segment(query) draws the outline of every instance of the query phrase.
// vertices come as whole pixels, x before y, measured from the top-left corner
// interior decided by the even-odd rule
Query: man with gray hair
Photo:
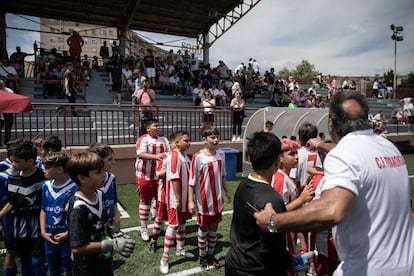
[[[333,275],[414,275],[414,230],[411,218],[409,184],[407,168],[404,158],[397,148],[389,141],[374,134],[368,119],[368,104],[366,98],[357,91],[346,91],[334,94],[330,104],[328,127],[331,137],[337,145],[327,155],[324,164],[324,175],[320,198],[297,210],[280,214],[275,212],[268,202],[263,211],[254,214],[257,223],[263,230],[272,232],[285,231],[320,231],[334,226],[333,234],[341,262]]]

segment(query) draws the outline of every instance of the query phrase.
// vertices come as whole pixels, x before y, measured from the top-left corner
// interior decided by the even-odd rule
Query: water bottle
[[[312,250],[314,251],[311,251],[303,253],[298,252],[292,255],[292,272],[296,273],[297,272],[304,272],[307,270],[308,266],[308,260],[313,257],[318,255],[317,250]]]

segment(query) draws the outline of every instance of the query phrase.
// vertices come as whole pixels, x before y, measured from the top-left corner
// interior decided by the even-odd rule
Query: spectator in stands
[[[241,128],[243,120],[245,116],[245,112],[244,110],[245,106],[245,102],[244,101],[241,97],[241,93],[236,91],[235,96],[231,101],[230,106],[230,107],[232,111],[233,127],[233,131],[232,142],[239,141],[241,141]]]
[[[388,120],[386,120],[383,109],[382,111],[381,109],[373,118],[375,122],[376,128],[378,128],[383,132],[388,134],[387,127]]]
[[[351,80],[351,82],[349,88],[351,90],[356,90],[356,85],[357,85],[355,80]]]
[[[264,132],[272,132],[272,131],[274,124],[272,121],[268,120],[265,122],[265,125]]]
[[[256,60],[255,58],[252,63],[252,66],[254,74],[259,75],[260,75],[260,68],[259,64]]]
[[[69,54],[73,57],[78,61],[80,61],[81,57],[82,47],[84,45],[84,41],[77,31],[73,31],[71,36],[67,39],[67,43],[69,46]]]
[[[116,61],[120,61],[121,57],[121,53],[120,48],[116,41],[113,41],[113,45],[111,46],[112,50],[112,54],[111,59],[113,62]]]
[[[179,94],[179,88],[180,78],[177,71],[174,71],[171,77],[169,78],[170,86],[171,91],[174,96],[178,96]]]
[[[219,80],[223,80],[229,77],[229,69],[225,63],[221,60],[219,62],[218,68],[217,66],[216,70]]]
[[[401,98],[400,102],[403,106],[403,115],[407,124],[408,128],[408,133],[412,133],[412,125],[414,121],[414,104],[413,106],[411,97],[406,97],[402,99]]]
[[[16,52],[10,55],[10,59],[14,58],[13,59],[19,64],[19,70],[17,70],[18,75],[20,78],[24,78],[25,71],[24,68],[24,61],[25,57],[32,55],[35,55],[35,53],[29,54],[21,51],[21,47],[19,46],[16,47]]]
[[[381,80],[380,82],[379,80],[378,87],[378,98],[385,98],[383,99],[387,98],[387,89],[383,80]]]
[[[206,90],[205,93],[205,97],[202,101],[200,105],[202,107],[204,107],[203,122],[203,127],[206,129],[213,126],[214,120],[214,114],[213,112],[216,105],[215,100],[212,95],[210,91]]]
[[[13,90],[14,92],[19,93],[19,77],[14,67],[10,65],[10,61],[7,55],[8,54],[6,54],[2,56],[0,66],[0,79],[4,81],[5,86]]]
[[[109,59],[109,48],[107,47],[107,43],[108,42],[104,41],[102,46],[100,47],[100,51],[99,55],[101,56],[103,62],[103,66],[107,66],[106,65]]]
[[[63,65],[59,63],[56,66],[53,70],[54,76],[55,74],[55,79],[59,81],[57,82],[56,86],[57,98],[59,99],[63,99],[64,97],[62,79],[63,81],[65,71]]]
[[[143,88],[137,92],[137,103],[139,104],[139,108],[141,119],[144,120],[152,119],[153,118],[152,109],[153,104],[155,100],[155,94],[154,90],[150,89],[149,82],[147,79],[143,81]]]
[[[76,82],[75,77],[73,73],[75,69],[73,63],[69,62],[66,65],[66,71],[64,75],[64,90],[65,94],[68,98],[68,102],[71,103],[76,103],[76,96],[78,92],[78,90],[76,86]],[[71,106],[71,110],[72,116],[77,116],[77,114],[75,111],[75,106]]]
[[[197,86],[193,89],[192,94],[193,101],[196,106],[199,106],[204,97],[204,91],[205,91],[203,87],[201,82],[199,82]]]
[[[373,98],[377,98],[378,96],[379,88],[379,84],[378,79],[375,79],[372,85],[372,96]]]
[[[145,75],[149,81],[150,86],[153,87],[155,86],[155,75],[156,77],[155,70],[155,59],[152,53],[152,51],[151,49],[147,49],[147,54],[143,59],[143,63],[145,71]]]
[[[171,90],[170,89],[170,80],[169,75],[167,70],[163,70],[162,74],[159,77],[159,86],[162,92]]]
[[[90,65],[91,65],[89,60],[88,59],[88,54],[87,56],[85,53],[84,58],[81,63],[82,65],[82,71],[87,81],[89,81],[91,78],[91,71],[92,69]]]
[[[7,144],[10,139],[11,133],[11,129],[13,125],[14,120],[14,116],[13,113],[1,113],[0,111],[0,148],[6,146]],[[0,80],[0,89],[1,91],[11,93],[15,93],[11,89],[6,87],[4,82],[2,81],[4,80]],[[5,130],[4,142],[3,144],[2,137],[2,130],[4,126]]]
[[[124,65],[122,69],[122,74],[123,86],[125,87],[127,94],[128,99],[131,98],[132,93],[130,92],[135,90],[135,86],[133,73],[128,63],[124,63]]]
[[[53,71],[48,71],[44,79],[43,88],[43,98],[47,98],[50,96],[54,96],[56,92],[57,79]]]
[[[122,82],[122,68],[120,65],[118,61],[113,61],[111,65],[108,64],[109,78],[109,84],[110,84],[112,88],[112,92],[113,104],[116,104],[120,105],[121,103]]]

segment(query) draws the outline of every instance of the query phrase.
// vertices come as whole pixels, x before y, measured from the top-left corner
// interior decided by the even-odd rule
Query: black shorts
[[[210,113],[204,113],[203,118],[203,122],[214,122],[214,114]]]
[[[24,257],[31,256],[37,258],[41,258],[45,256],[44,249],[44,239],[41,237],[37,238],[16,238],[15,240],[16,256],[20,258],[20,257]]]

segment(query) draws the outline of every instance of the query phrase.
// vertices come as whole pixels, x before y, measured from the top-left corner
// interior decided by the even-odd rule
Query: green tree
[[[297,65],[295,70],[294,71],[294,77],[298,79],[312,79],[316,77],[319,73],[320,72],[316,71],[315,66],[308,61],[306,60],[302,60],[301,64]]]
[[[383,75],[384,83],[387,84],[391,84],[393,83],[394,73],[394,72],[391,68],[390,70],[384,73]]]
[[[278,75],[284,78],[285,79],[286,79],[290,76],[293,75],[292,71],[290,71],[287,67],[283,67],[278,73]]]
[[[398,86],[400,87],[405,88],[414,88],[414,73],[412,72],[410,72],[407,76],[407,78],[403,79],[401,83],[402,84]]]

